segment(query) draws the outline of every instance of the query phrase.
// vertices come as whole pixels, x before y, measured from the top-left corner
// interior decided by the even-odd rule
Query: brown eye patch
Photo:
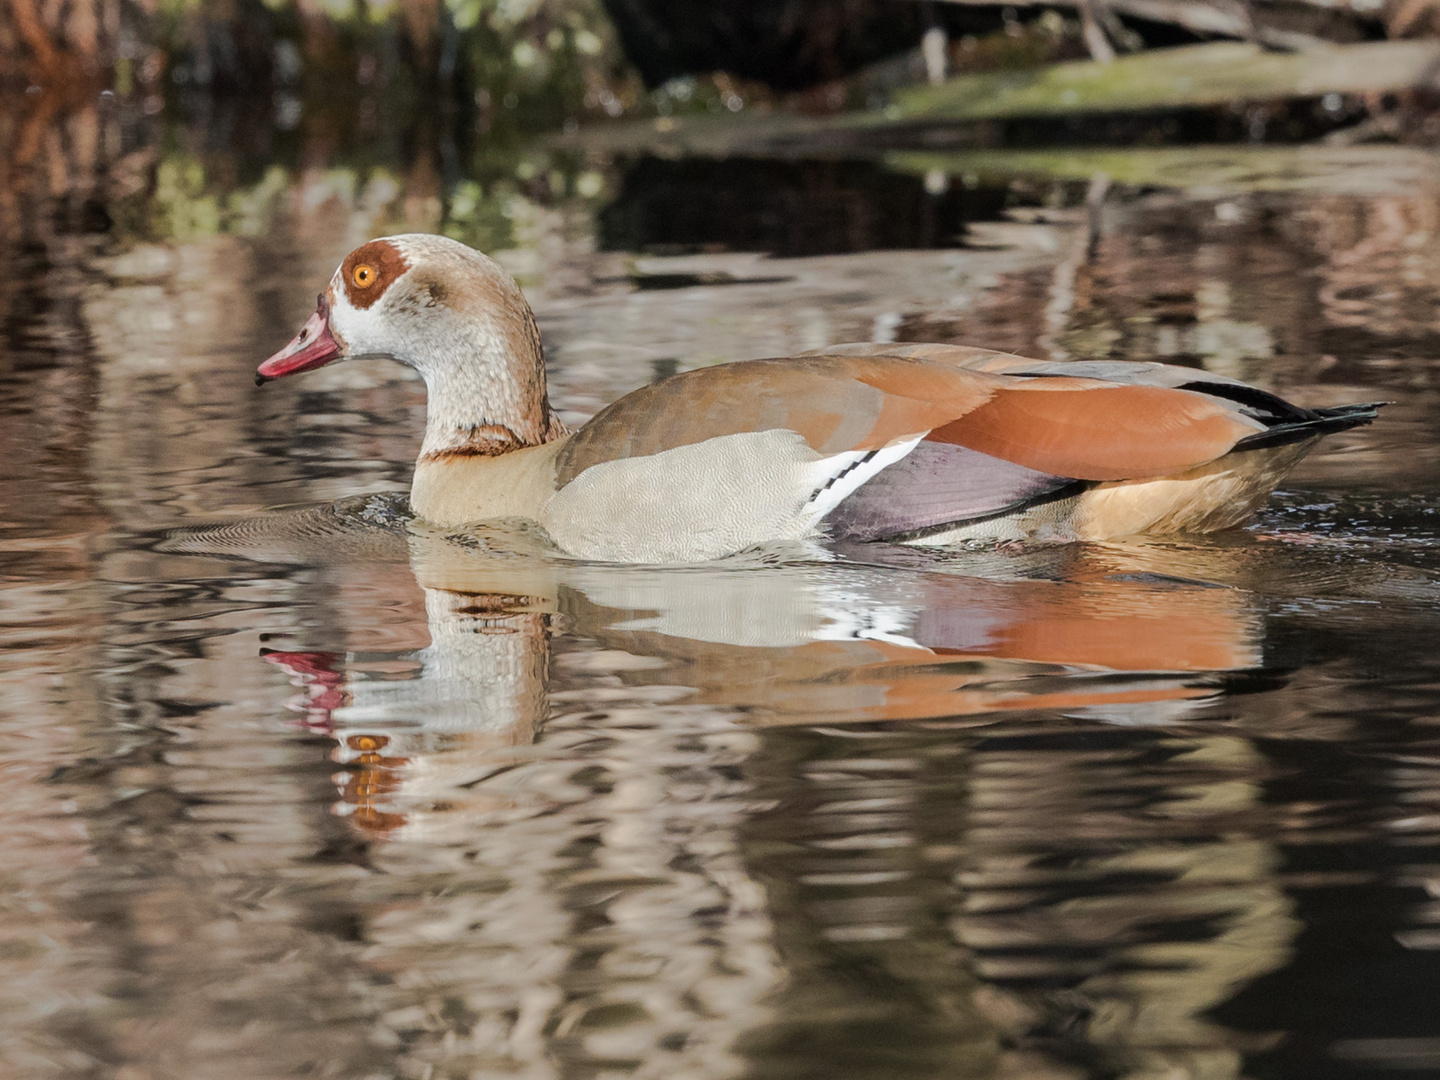
[[[387,240],[372,240],[350,253],[342,264],[341,277],[347,298],[352,305],[361,309],[369,308],[382,296],[390,284],[409,269],[409,263],[396,247]]]

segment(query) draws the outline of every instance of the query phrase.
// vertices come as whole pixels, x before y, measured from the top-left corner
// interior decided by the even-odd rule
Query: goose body
[[[347,255],[300,334],[258,368],[260,383],[350,356],[386,356],[415,367],[428,384],[427,426],[411,489],[416,514],[441,527],[514,517],[539,523],[558,546],[575,556],[613,561],[668,563],[711,560],[766,542],[825,535],[839,540],[945,544],[969,540],[1099,540],[1139,534],[1210,531],[1242,523],[1323,434],[1369,422],[1377,413],[1373,404],[1309,411],[1235,380],[1157,363],[1047,362],[957,345],[843,345],[795,357],[737,362],[680,374],[628,394],[571,434],[549,409],[539,334],[530,308],[510,276],[481,253],[443,237],[415,234],[373,240]]]

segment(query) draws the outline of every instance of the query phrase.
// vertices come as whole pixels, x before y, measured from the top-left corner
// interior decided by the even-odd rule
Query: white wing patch
[[[923,433],[906,440],[898,441],[877,450],[844,452],[820,459],[808,468],[815,485],[814,491],[807,501],[804,512],[813,527],[863,484],[886,468],[902,459],[914,450],[923,437]]]
[[[823,621],[814,634],[814,639],[828,641],[863,640],[879,641],[919,650],[929,651],[912,637],[916,609],[893,604],[877,604],[873,598],[845,590],[838,591],[822,594],[817,609]]]

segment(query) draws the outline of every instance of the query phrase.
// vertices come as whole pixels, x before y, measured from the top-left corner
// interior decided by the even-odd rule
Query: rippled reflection
[[[1307,565],[1306,550],[1257,553],[1258,542],[975,553],[963,561],[875,548],[823,563],[783,550],[704,568],[664,570],[579,564],[548,555],[535,537],[493,529],[453,538],[364,523],[387,513],[384,501],[361,500],[337,514],[323,507],[166,534],[162,551],[303,564],[331,619],[346,627],[383,627],[388,612],[423,609],[427,643],[321,652],[271,633],[264,657],[294,684],[286,723],[323,738],[336,765],[330,807],[350,834],[338,857],[391,877],[442,882],[441,892],[402,900],[372,880],[370,902],[350,906],[368,966],[403,969],[434,992],[471,1003],[461,1014],[412,1012],[411,1053],[456,1071],[548,1056],[661,1076],[677,1070],[819,1076],[843,1059],[850,1075],[1134,1072],[1239,1077],[1244,1056],[1275,1044],[1207,1018],[1243,984],[1286,965],[1297,929],[1263,795],[1265,751],[1233,728],[1224,693],[1285,678],[1266,663],[1269,601],[1300,581],[1342,598],[1347,586]],[[1156,573],[1155,562],[1209,578]]]
[[[715,167],[551,157],[498,144],[464,177],[431,158],[362,168],[317,142],[279,165],[191,139],[164,151],[106,117],[88,114],[1,130],[0,224],[10,272],[0,276],[0,845],[0,1074],[30,1077],[589,1077],[1294,1078],[1426,1076],[1440,1068],[1440,744],[1436,741],[1440,514],[1433,401],[1437,171],[1430,155],[1403,149],[1216,149]],[[560,558],[523,529],[435,535],[405,519],[403,488],[419,432],[422,395],[398,368],[355,363],[257,393],[248,378],[353,241],[395,228],[444,230],[496,249],[536,300],[559,406],[575,421],[635,385],[689,366],[873,337],[953,339],[1075,357],[1158,355],[1257,381],[1310,403],[1396,398],[1383,423],[1329,443],[1246,532],[1201,540],[943,553],[884,548],[767,550],[704,568],[602,567]],[[816,211],[788,223],[714,213],[738,178]]]

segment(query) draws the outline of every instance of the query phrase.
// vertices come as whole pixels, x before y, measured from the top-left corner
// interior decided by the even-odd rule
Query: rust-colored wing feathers
[[[1187,391],[1136,385],[1114,385],[1061,378],[1028,381],[1001,391],[984,404],[929,434],[928,440],[957,444],[1043,472],[1084,480],[1103,481],[1152,478],[1178,472],[1222,457],[1244,438],[1264,430],[1264,426],[1237,413],[1229,404]]]
[[[558,482],[562,485],[601,461],[648,455],[730,434],[779,429],[796,431],[821,455],[880,448],[914,436],[955,445],[1055,476],[1094,481],[1149,478],[1179,471],[1216,459],[1230,451],[1239,440],[1265,429],[1230,403],[1186,390],[1067,377],[1022,379],[975,369],[974,365],[1010,366],[1018,357],[948,346],[906,347],[910,355],[823,355],[742,362],[688,372],[641,389],[612,404],[579,430],[560,454]]]

